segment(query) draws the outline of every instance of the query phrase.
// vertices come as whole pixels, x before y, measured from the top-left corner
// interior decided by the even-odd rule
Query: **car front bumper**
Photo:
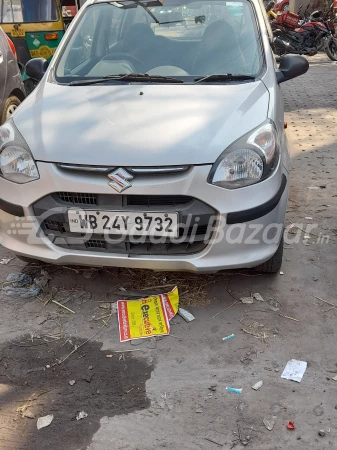
[[[2,197],[0,203],[0,244],[16,253],[50,263],[96,266],[110,266],[164,270],[174,270],[208,272],[214,272],[224,269],[247,268],[256,266],[266,261],[274,255],[280,242],[285,215],[288,195],[288,172],[280,163],[278,168],[270,178],[255,185],[235,190],[227,190],[206,183],[211,165],[192,166],[187,172],[178,174],[134,177],[132,187],[127,190],[127,195],[163,195],[190,196],[212,207],[216,211],[217,225],[211,240],[202,250],[196,253],[176,254],[121,254],[110,252],[78,250],[60,247],[54,243],[41,231],[40,222],[35,216],[34,206],[41,199],[56,192],[68,192],[100,194],[119,196],[110,188],[107,176],[62,171],[56,164],[37,162],[41,179],[24,185],[18,185],[0,178],[0,190]]]

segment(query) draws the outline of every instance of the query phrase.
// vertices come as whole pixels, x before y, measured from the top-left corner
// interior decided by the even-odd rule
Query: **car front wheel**
[[[8,120],[20,104],[21,102],[16,96],[12,96],[8,98],[5,103],[3,112],[1,118],[1,124],[2,124]]]
[[[283,252],[284,240],[282,235],[282,237],[279,246],[276,252],[273,256],[273,257],[268,260],[262,264],[254,268],[255,271],[262,273],[277,273],[280,271],[282,264]]]

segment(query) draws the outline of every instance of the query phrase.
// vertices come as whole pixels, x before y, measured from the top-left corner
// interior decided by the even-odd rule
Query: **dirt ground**
[[[154,286],[154,273],[65,268],[45,267],[51,277],[49,285],[56,298],[68,298],[66,305],[73,313],[50,302],[45,306],[49,293],[33,299],[13,299],[0,293],[1,316],[0,331],[0,450],[34,449],[71,450],[137,450],[182,449],[186,450],[241,449],[245,447],[255,450],[307,449],[320,450],[337,449],[337,382],[331,378],[337,374],[336,332],[337,310],[314,296],[336,305],[337,271],[336,261],[337,245],[337,99],[336,66],[324,56],[312,57],[310,73],[283,85],[291,156],[291,188],[286,224],[297,224],[287,236],[298,243],[287,240],[282,275],[262,276],[243,271],[212,276],[172,274],[156,275],[158,284],[189,284],[191,291],[182,290],[182,301],[195,316],[196,320],[188,324],[178,316],[172,320],[170,337],[119,344],[117,316],[110,317],[106,302],[118,298],[117,290],[121,287],[132,290]],[[301,383],[281,379],[281,373],[289,359],[307,361],[308,367]],[[24,270],[33,275],[38,274],[42,268],[12,259],[9,264],[0,266],[0,281],[4,282],[8,274]],[[250,304],[234,303],[237,296],[247,296],[251,292],[259,292],[266,301]],[[53,414],[54,419],[50,426],[38,431],[36,427],[37,417]],[[227,386],[242,389],[242,395],[226,391]],[[261,379],[264,385],[256,392],[250,387]],[[77,421],[76,414],[83,409],[89,416]],[[264,418],[275,424],[271,432],[264,426]],[[14,256],[0,248],[0,259]],[[295,423],[295,431],[287,430],[287,421]],[[233,333],[236,338],[223,342],[222,338]],[[310,236],[298,228],[308,231],[307,224],[313,225]],[[329,235],[329,243],[322,239],[322,235]],[[74,351],[63,363],[57,364]]]

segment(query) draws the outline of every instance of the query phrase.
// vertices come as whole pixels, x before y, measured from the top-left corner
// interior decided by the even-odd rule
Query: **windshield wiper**
[[[251,75],[237,74],[213,74],[208,76],[202,77],[201,76],[194,79],[194,81],[199,82],[203,82],[222,81],[240,81],[251,80],[255,80],[255,77]]]
[[[112,80],[129,82],[127,81],[148,82],[156,82],[179,83],[184,83],[184,81],[180,79],[172,77],[156,75],[150,75],[142,73],[132,73],[128,74],[109,75],[99,78],[88,80],[76,80],[69,83],[69,85],[74,86],[79,86],[97,84],[107,82]]]

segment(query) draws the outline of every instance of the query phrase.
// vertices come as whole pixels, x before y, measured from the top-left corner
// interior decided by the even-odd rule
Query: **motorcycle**
[[[274,30],[274,36],[273,49],[276,55],[281,56],[288,53],[305,54],[303,55],[313,56],[320,50],[325,50],[329,58],[334,61],[337,61],[337,40],[335,37],[335,29],[333,21],[330,18],[330,11],[323,17],[321,11],[316,11],[311,14],[308,19],[306,16],[302,20],[300,15],[291,13],[288,11],[284,12],[273,21],[272,27]]]

